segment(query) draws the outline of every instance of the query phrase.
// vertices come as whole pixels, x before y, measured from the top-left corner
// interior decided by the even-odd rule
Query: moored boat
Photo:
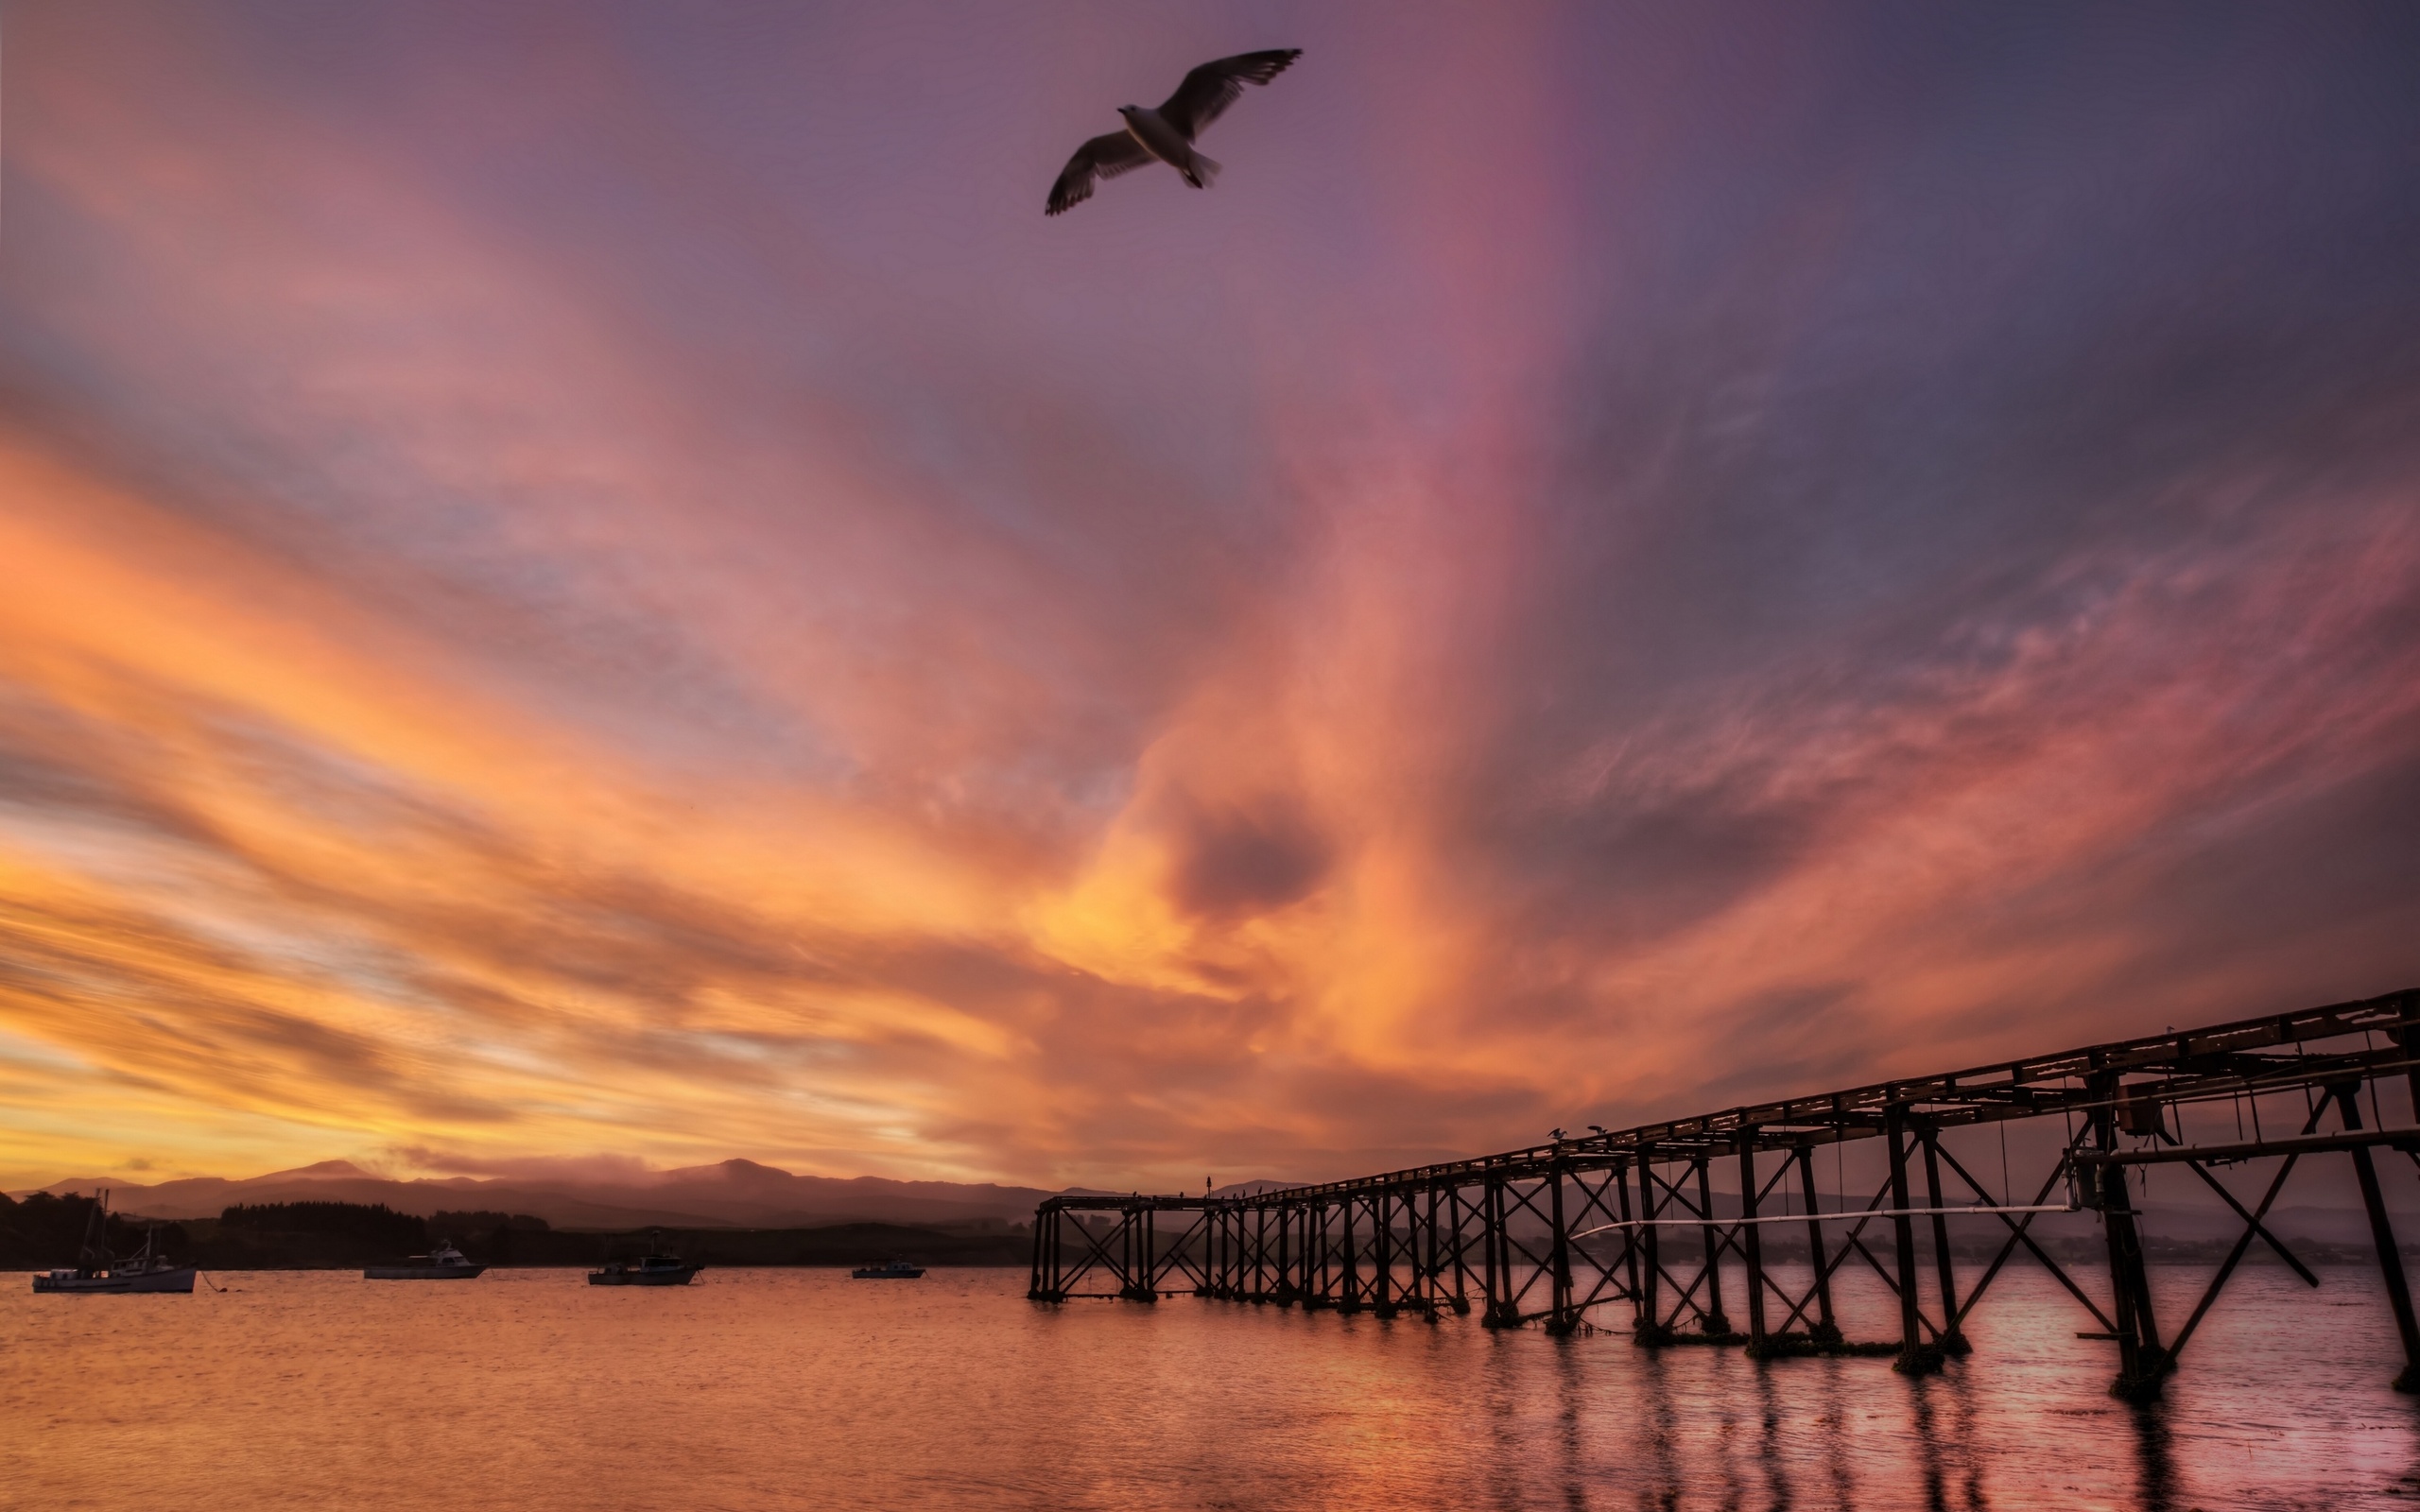
[[[686,1285],[704,1267],[671,1256],[650,1255],[632,1262],[612,1262],[588,1275],[589,1285],[623,1285],[654,1286]]]
[[[900,1260],[891,1260],[879,1266],[860,1267],[852,1271],[852,1279],[920,1279],[925,1274],[924,1269]]]
[[[136,1255],[113,1259],[106,1248],[108,1191],[98,1192],[88,1222],[78,1266],[71,1268],[57,1268],[34,1276],[31,1288],[38,1293],[73,1294],[191,1294],[194,1289],[198,1267],[178,1263],[157,1250],[157,1224],[147,1229],[144,1246]]]
[[[472,1262],[449,1243],[440,1242],[427,1256],[409,1256],[403,1264],[367,1267],[363,1274],[369,1280],[468,1280],[479,1276],[487,1266]]]

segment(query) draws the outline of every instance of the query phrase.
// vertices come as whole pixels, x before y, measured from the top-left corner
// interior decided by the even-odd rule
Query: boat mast
[[[109,1189],[95,1189],[94,1207],[88,1213],[86,1229],[79,1249],[79,1274],[90,1275],[109,1267],[111,1263],[106,1247],[106,1222]]]

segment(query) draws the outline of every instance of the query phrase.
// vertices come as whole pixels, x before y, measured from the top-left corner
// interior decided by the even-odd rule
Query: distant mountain
[[[801,1176],[736,1158],[716,1164],[611,1177],[387,1179],[340,1160],[240,1180],[214,1177],[178,1179],[147,1186],[113,1177],[89,1177],[56,1182],[41,1190],[59,1193],[112,1189],[112,1207],[129,1216],[177,1219],[213,1217],[231,1205],[318,1200],[378,1203],[422,1217],[442,1211],[479,1210],[534,1214],[561,1229],[626,1230],[648,1227],[781,1228],[865,1222],[922,1225],[1028,1220],[1048,1191],[998,1185]],[[2368,1244],[2367,1221],[2360,1209],[2323,1187],[2271,1213],[2268,1227],[2284,1238],[2353,1246]],[[2183,1200],[2148,1203],[2146,1231],[2171,1240],[2231,1239],[2242,1226],[2212,1197],[2186,1187]],[[2078,1212],[2038,1214],[2030,1230],[2039,1238],[2081,1239],[2100,1233],[2097,1214]],[[2401,1184],[2390,1184],[2399,1239],[2420,1239],[2420,1228]],[[1250,1179],[1218,1188],[1221,1197],[1245,1196],[1284,1183]],[[1826,1210],[1862,1208],[1870,1193],[1845,1202],[1828,1192],[1822,1197]],[[1737,1213],[1737,1195],[1714,1193],[1717,1216]],[[1980,1242],[1996,1230],[1977,1224],[1962,1236]],[[1092,1188],[1068,1188],[1066,1194],[1116,1195]]]
[[[1255,1195],[1271,1191],[1283,1190],[1295,1183],[1269,1180],[1247,1180],[1218,1187],[1213,1194],[1219,1198],[1231,1198]]]
[[[41,1190],[59,1193],[112,1189],[112,1207],[130,1215],[169,1219],[213,1217],[231,1205],[316,1200],[378,1203],[423,1217],[442,1210],[482,1210],[531,1213],[558,1228],[624,1229],[657,1225],[679,1227],[781,1228],[850,1222],[926,1223],[1028,1220],[1047,1191],[1000,1185],[801,1176],[736,1158],[712,1165],[640,1174],[621,1178],[452,1177],[402,1180],[379,1177],[340,1160],[250,1178],[195,1177],[145,1185],[114,1177],[87,1177],[55,1182]]]

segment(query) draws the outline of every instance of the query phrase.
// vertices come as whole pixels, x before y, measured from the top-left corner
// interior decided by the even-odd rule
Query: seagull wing
[[[1050,190],[1045,214],[1055,215],[1090,198],[1097,179],[1112,178],[1150,163],[1153,158],[1132,134],[1122,130],[1087,140],[1073,155]]]
[[[1190,142],[1240,96],[1244,84],[1266,85],[1300,56],[1300,49],[1275,49],[1238,55],[1206,63],[1191,70],[1158,113]]]

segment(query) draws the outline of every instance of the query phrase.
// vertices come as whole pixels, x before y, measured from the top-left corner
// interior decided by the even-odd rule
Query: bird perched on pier
[[[1266,85],[1300,56],[1300,49],[1272,49],[1233,56],[1191,69],[1171,96],[1155,110],[1130,105],[1119,109],[1126,129],[1087,140],[1073,155],[1050,190],[1045,214],[1056,216],[1091,197],[1097,180],[1113,178],[1158,160],[1175,168],[1192,187],[1206,188],[1220,165],[1193,149],[1197,136],[1240,96],[1244,84]]]

